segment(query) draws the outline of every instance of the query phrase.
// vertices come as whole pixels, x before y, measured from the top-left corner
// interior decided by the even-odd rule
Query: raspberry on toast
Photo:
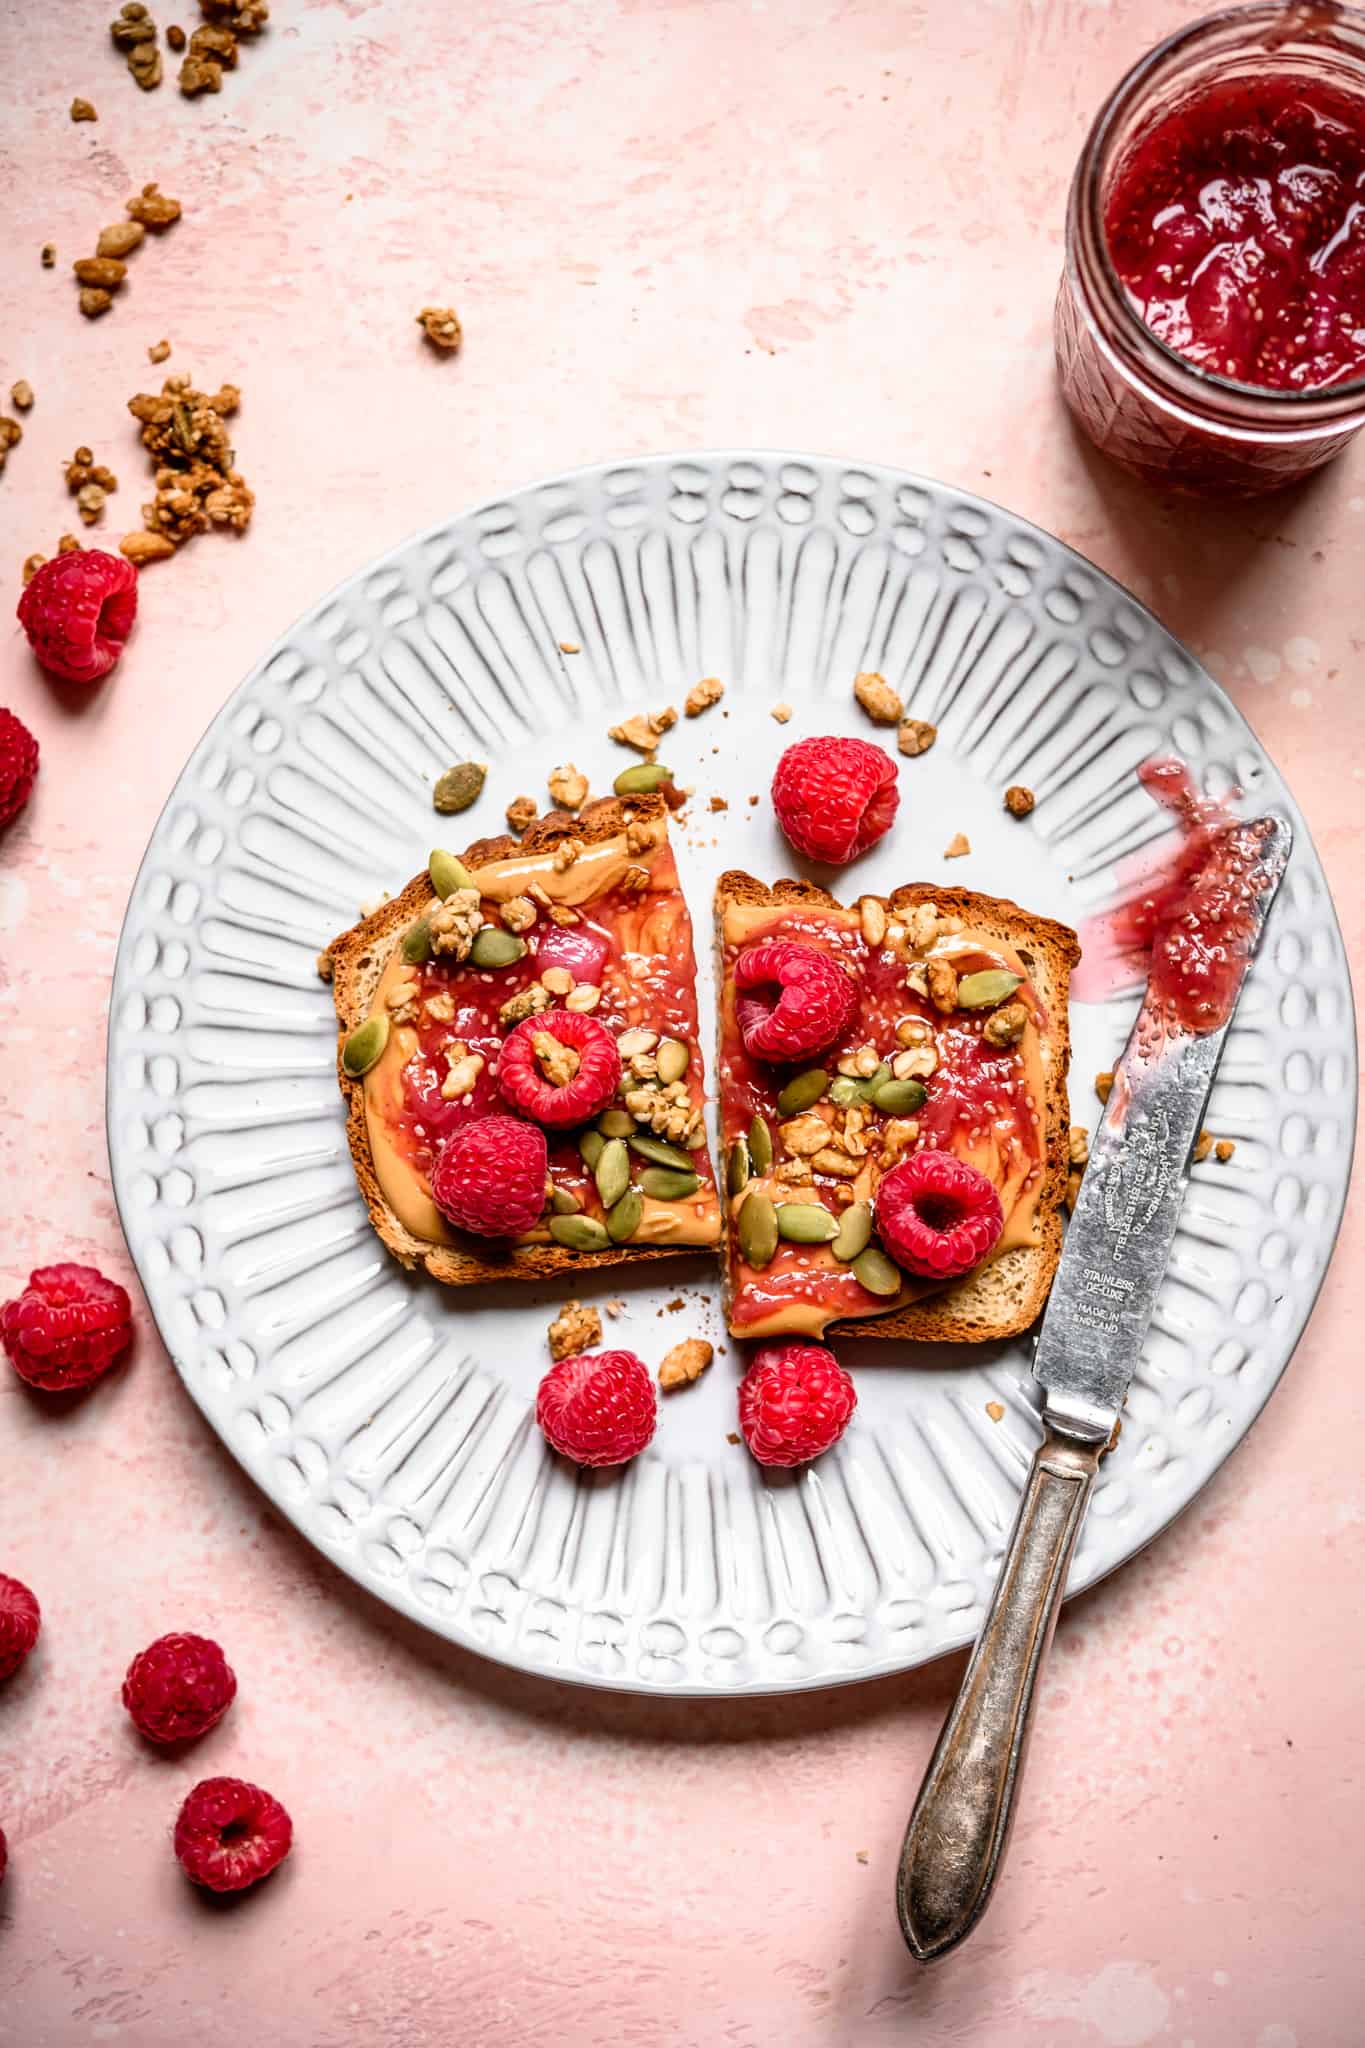
[[[812,883],[784,879],[771,887],[734,870],[718,881],[715,904],[720,996],[718,1080],[722,1164],[726,1174],[726,1308],[731,1332],[745,1338],[836,1333],[975,1343],[1003,1338],[1028,1327],[1042,1310],[1060,1253],[1067,1164],[1068,984],[1080,948],[1071,930],[1000,899],[958,888],[915,885],[847,907]],[[1004,1226],[984,1231],[991,1248],[970,1271],[946,1282],[897,1267],[877,1233],[876,1196],[882,1176],[926,1148],[950,1152],[993,1184]],[[752,969],[735,967],[749,947],[771,956],[797,947],[821,949],[848,977],[856,999],[845,1027],[816,1053],[773,1058],[754,1051]]]
[[[589,803],[579,815],[552,811],[523,834],[478,841],[438,876],[441,896],[428,872],[332,943],[318,964],[332,980],[338,1023],[338,1072],[353,1163],[375,1230],[396,1258],[454,1286],[679,1255],[719,1242],[720,1201],[705,1144],[703,1080],[691,928],[667,834],[668,805],[658,794]],[[527,1117],[544,1133],[547,1150],[546,1206],[531,1228],[514,1237],[494,1236],[502,1209],[487,1182],[497,1163],[482,1146],[454,1196],[442,1192],[465,1168],[453,1157],[433,1196],[432,1173],[447,1138],[508,1115]],[[449,1212],[480,1223],[482,1200],[492,1227],[486,1233],[454,1227]],[[604,1072],[611,1104],[602,1109]]]

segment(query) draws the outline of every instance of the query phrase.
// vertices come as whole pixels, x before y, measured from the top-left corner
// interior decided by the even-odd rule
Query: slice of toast
[[[537,1233],[537,1241],[508,1243],[455,1231],[435,1210],[425,1176],[404,1165],[411,1178],[400,1183],[424,1221],[419,1231],[401,1217],[383,1183],[386,1171],[394,1189],[394,1158],[376,1159],[376,1128],[367,1109],[367,1081],[347,1074],[341,1055],[347,1036],[377,1008],[382,982],[400,971],[402,939],[437,899],[430,877],[424,871],[395,897],[335,939],[319,958],[319,972],[332,982],[338,1025],[337,1073],[347,1112],[347,1136],[356,1178],[375,1230],[388,1249],[407,1267],[422,1267],[438,1281],[454,1286],[581,1272],[586,1268],[671,1258],[698,1250],[698,1242],[627,1242],[599,1250],[577,1251]],[[562,912],[576,899],[582,907],[570,920],[578,924],[595,899],[587,890],[593,870],[616,857],[646,862],[652,890],[661,874],[677,878],[667,837],[668,806],[658,794],[621,799],[591,802],[578,816],[557,810],[533,822],[519,841],[508,834],[475,842],[461,856],[490,910],[510,897],[539,891],[544,901],[531,941],[554,904]],[[700,1103],[704,1068],[696,1034],[695,965],[676,995],[692,1025],[686,1036],[694,1054],[686,1080]],[[692,1155],[704,1195],[715,1203],[714,1177],[704,1146]],[[530,956],[499,986],[514,994],[536,977]],[[582,865],[556,868],[554,854],[572,839],[583,851]],[[675,959],[692,962],[690,926],[675,932]],[[560,1152],[571,1152],[592,1200],[591,1178],[577,1157],[571,1132]],[[632,843],[652,836],[651,847],[631,855],[626,834]],[[551,1179],[555,1179],[556,1134],[551,1132]],[[718,1213],[710,1236],[699,1241],[714,1244],[720,1234]],[[662,903],[664,897],[641,894],[640,903]],[[680,892],[675,911],[686,920]],[[495,1095],[487,1107],[506,1110]],[[612,999],[608,994],[601,1009],[608,1016]],[[487,984],[491,975],[471,976]]]
[[[719,1074],[722,1162],[749,1125],[753,1097],[737,1086],[736,1073],[748,1056],[735,1053],[733,962],[738,946],[760,936],[821,940],[821,933],[843,933],[837,943],[850,967],[882,950],[866,944],[882,917],[892,935],[923,926],[930,905],[941,919],[957,920],[964,929],[957,938],[945,934],[930,943],[951,950],[961,941],[981,939],[982,957],[995,946],[1016,958],[1041,1009],[1032,1014],[1018,1056],[1037,1054],[1027,1073],[1041,1076],[1041,1154],[1029,1195],[1032,1211],[1018,1210],[1017,1231],[1029,1224],[1027,1241],[1012,1244],[1008,1215],[1001,1250],[958,1281],[945,1285],[907,1280],[898,1295],[881,1304],[860,1290],[856,1315],[833,1314],[818,1326],[810,1315],[785,1324],[806,1334],[861,1335],[922,1341],[985,1342],[1014,1335],[1034,1322],[1045,1302],[1062,1248],[1061,1212],[1068,1174],[1068,978],[1079,956],[1079,942],[1068,927],[1028,912],[1010,901],[954,887],[907,885],[886,898],[863,898],[851,910],[810,882],[783,879],[770,888],[741,870],[721,875],[714,900],[721,994]],[[735,1335],[775,1335],[793,1311],[779,1308],[757,1327],[734,1322],[736,1280],[743,1272],[734,1226],[742,1198],[727,1202],[726,1295]],[[815,1276],[836,1264],[825,1247],[795,1248]],[[786,1189],[786,1199],[809,1202],[819,1194],[799,1184]],[[778,1161],[782,1160],[779,1116],[769,1113],[768,1123],[778,1137]],[[774,1091],[790,1075],[791,1069],[775,1072]],[[897,1047],[892,1039],[876,1049],[890,1057]],[[860,1185],[875,1187],[876,1164]],[[876,1150],[877,1121],[866,1135]],[[834,1054],[819,1057],[834,1072]],[[856,1022],[844,1045],[857,1042]],[[793,1247],[780,1247],[790,1266]]]

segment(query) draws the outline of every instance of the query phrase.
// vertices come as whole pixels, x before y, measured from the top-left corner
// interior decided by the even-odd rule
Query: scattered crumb
[[[1073,1213],[1079,1198],[1082,1182],[1082,1173],[1074,1170],[1069,1174],[1065,1194],[1065,1204],[1068,1214]]]
[[[143,243],[146,231],[142,223],[129,220],[125,220],[109,225],[101,231],[96,244],[96,255],[101,258],[123,259]]]
[[[581,651],[580,644],[574,641],[562,640],[558,642],[559,651],[567,655],[577,654]]]
[[[601,1345],[602,1327],[599,1310],[572,1299],[563,1306],[548,1328],[548,1341],[552,1358],[555,1362]]]
[[[771,708],[771,717],[781,725],[789,722],[793,714],[791,705],[784,703],[778,703]]]
[[[30,582],[37,571],[46,562],[47,557],[39,553],[35,553],[26,558],[22,566],[22,581],[25,587]]]
[[[903,719],[904,707],[902,699],[879,672],[861,672],[855,677],[853,689],[856,700],[873,722],[882,725],[896,725]]]
[[[1023,785],[1012,785],[1005,791],[1004,802],[1006,810],[1015,818],[1024,818],[1034,810],[1036,800],[1032,791]]]
[[[72,123],[93,122],[98,119],[97,110],[89,100],[81,97],[74,97],[71,102],[69,112]]]
[[[1193,1149],[1193,1163],[1201,1163],[1208,1157],[1214,1146],[1214,1140],[1212,1134],[1206,1129],[1201,1129],[1199,1133]]]
[[[659,1367],[658,1378],[661,1389],[668,1390],[696,1381],[711,1363],[714,1355],[712,1344],[700,1338],[689,1338],[672,1347],[666,1354]]]
[[[727,1443],[731,1445],[738,1445],[742,1442],[742,1438],[738,1433],[732,1432],[727,1432],[726,1439]]]
[[[720,813],[728,811],[728,802],[722,797],[714,795],[709,800],[709,810],[713,813]]]
[[[632,748],[644,755],[653,756],[662,735],[677,723],[677,710],[669,706],[657,712],[633,714],[622,722],[609,728],[608,735],[612,740]]]
[[[462,341],[462,327],[454,308],[425,307],[416,318],[422,327],[426,338],[439,350],[446,352],[458,351]]]
[[[125,213],[132,219],[158,232],[168,227],[181,217],[181,203],[173,197],[161,193],[156,182],[144,184],[141,193],[125,201]]]
[[[624,1298],[615,1297],[606,1301],[603,1305],[605,1312],[609,1318],[616,1319],[624,1311],[626,1304]]]
[[[1110,1454],[1116,1449],[1120,1439],[1122,1428],[1122,1418],[1117,1417],[1106,1443],[1102,1456]]]
[[[1114,1081],[1114,1073],[1110,1069],[1096,1074],[1094,1083],[1095,1093],[1102,1104],[1107,1103]]]
[[[1005,1412],[1004,1406],[1000,1402],[993,1400],[985,1403],[985,1411],[992,1421],[997,1424],[1003,1419]]]
[[[748,798],[748,802],[750,806],[757,806],[761,800],[759,794],[751,794]]]
[[[901,753],[910,757],[918,756],[931,749],[937,737],[937,727],[930,722],[911,718],[902,722],[898,730],[898,748]]]
[[[724,686],[718,677],[711,676],[700,679],[689,691],[684,702],[684,714],[690,718],[697,717],[720,700],[724,692]]]
[[[515,798],[506,808],[505,816],[510,829],[519,835],[525,832],[538,816],[538,805],[534,799],[523,795]]]
[[[69,533],[64,533],[59,537],[58,548],[58,554],[64,554],[83,551],[82,543],[73,535]]]
[[[177,24],[171,24],[166,31],[166,40],[169,48],[176,54],[186,49],[187,35],[183,27]]]
[[[970,841],[965,834],[960,832],[955,834],[943,851],[943,858],[952,859],[965,856],[971,853]]]
[[[41,246],[40,257],[41,265],[45,268],[51,268],[55,266],[57,253],[56,246],[51,243],[46,243]]]
[[[153,364],[158,364],[166,360],[171,355],[171,344],[164,338],[149,346],[147,350],[148,359]]]
[[[170,558],[176,551],[175,542],[166,535],[139,529],[123,536],[119,543],[120,552],[138,568],[150,562]]]
[[[110,33],[115,44],[124,54],[129,71],[141,89],[150,90],[161,83],[162,71],[155,24],[142,0],[125,0],[119,14],[110,25]]]
[[[1221,1163],[1225,1163],[1233,1157],[1236,1148],[1234,1140],[1220,1139],[1215,1142],[1214,1149],[1214,1155],[1216,1160]]]
[[[331,981],[333,974],[333,957],[330,949],[325,949],[316,956],[316,970],[320,978],[325,981]]]
[[[90,526],[102,517],[107,500],[107,491],[97,483],[91,482],[82,486],[75,494],[78,513],[83,523]]]
[[[683,1309],[685,1305],[684,1297],[680,1295],[671,1299],[664,1304],[665,1311],[669,1313],[675,1313]]]
[[[106,289],[90,286],[83,286],[78,295],[79,309],[84,316],[91,319],[99,317],[110,309],[113,302],[111,293]]]
[[[12,385],[10,394],[12,402],[19,411],[28,411],[34,403],[34,392],[26,379],[19,379]]]
[[[589,778],[571,762],[557,767],[548,775],[547,786],[550,794],[557,805],[574,812],[579,810],[589,795]]]
[[[859,1850],[855,1852],[855,1860],[862,1865],[867,1865],[869,1862],[869,1852],[865,1850]]]
[[[1089,1161],[1088,1127],[1071,1125],[1069,1131],[1069,1160],[1072,1167],[1083,1168]]]

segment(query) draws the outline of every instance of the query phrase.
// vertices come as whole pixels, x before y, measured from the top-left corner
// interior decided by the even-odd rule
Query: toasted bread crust
[[[434,1245],[411,1234],[395,1215],[380,1187],[370,1147],[363,1082],[346,1074],[340,1055],[347,1035],[366,1017],[379,979],[407,929],[436,897],[426,871],[409,881],[401,893],[332,941],[319,958],[320,973],[328,962],[338,1022],[336,1075],[347,1109],[347,1138],[357,1182],[375,1231],[391,1253],[409,1268],[420,1268],[450,1287],[582,1273],[587,1269],[697,1255],[696,1245],[621,1247],[583,1254],[552,1243],[501,1248],[494,1242],[465,1237],[458,1246]],[[534,821],[520,840],[507,834],[476,841],[459,856],[471,870],[499,860],[545,855],[570,835],[590,846],[619,834],[630,817],[645,820],[668,814],[662,797],[646,794],[628,802],[614,798],[592,801],[578,815],[556,810]]]
[[[1003,1339],[1030,1327],[1043,1309],[1061,1253],[1063,1233],[1061,1215],[1068,1174],[1069,1109],[1066,1082],[1070,1053],[1068,1003],[1069,976],[1080,956],[1079,940],[1069,927],[1026,911],[1011,901],[958,887],[914,884],[878,899],[891,916],[926,902],[1013,946],[1027,966],[1050,1023],[1043,1046],[1046,1083],[1045,1174],[1039,1197],[1040,1244],[1017,1247],[947,1287],[885,1315],[840,1320],[829,1324],[826,1335],[975,1343]],[[846,912],[850,908],[812,882],[784,878],[770,887],[738,869],[721,875],[715,893],[716,943],[721,951],[725,913],[730,904],[779,908],[785,905]]]

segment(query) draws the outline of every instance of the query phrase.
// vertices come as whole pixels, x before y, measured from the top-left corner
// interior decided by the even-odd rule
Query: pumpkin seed
[[[926,1099],[926,1090],[922,1082],[916,1079],[889,1079],[872,1091],[870,1099],[874,1107],[889,1114],[899,1115],[919,1109]]]
[[[550,1235],[556,1243],[576,1251],[594,1251],[606,1248],[611,1243],[603,1223],[582,1215],[552,1215],[549,1221]]]
[[[787,1241],[804,1244],[818,1244],[832,1241],[837,1234],[838,1226],[832,1213],[821,1204],[784,1203],[776,1208],[776,1223],[779,1236]]]
[[[436,811],[445,814],[459,813],[470,807],[481,793],[487,772],[484,764],[470,761],[456,764],[442,774],[433,787],[433,804]]]
[[[752,1121],[748,1136],[748,1147],[754,1173],[760,1176],[766,1175],[772,1165],[774,1153],[770,1127],[761,1113],[756,1113]]]
[[[551,1208],[556,1215],[577,1214],[581,1208],[580,1200],[570,1189],[554,1188],[551,1194]]]
[[[591,1129],[582,1133],[578,1140],[578,1149],[583,1160],[590,1172],[595,1169],[607,1141],[600,1131]]]
[[[499,969],[509,966],[524,956],[527,949],[521,937],[497,926],[485,925],[475,933],[468,958],[474,966],[486,969]]]
[[[665,1201],[681,1200],[693,1194],[699,1185],[699,1176],[693,1171],[682,1172],[660,1167],[652,1167],[645,1170],[640,1177],[640,1190],[654,1199]]]
[[[676,1039],[666,1038],[659,1043],[656,1054],[657,1076],[662,1083],[671,1084],[682,1079],[687,1072],[690,1064],[690,1051],[686,1044]]]
[[[428,871],[432,886],[443,901],[457,890],[473,888],[472,878],[462,862],[457,857],[445,850],[437,848],[433,850],[429,858]]]
[[[754,1191],[748,1193],[738,1215],[737,1232],[743,1256],[752,1268],[761,1269],[767,1266],[775,1255],[778,1241],[777,1214],[775,1206],[765,1195]]]
[[[742,1136],[732,1144],[727,1160],[727,1191],[732,1196],[741,1193],[750,1179],[751,1169],[749,1149]]]
[[[886,1297],[899,1293],[904,1277],[891,1260],[877,1247],[869,1245],[852,1262],[852,1269],[860,1284],[871,1293]]]
[[[831,1101],[842,1109],[861,1103],[865,1100],[864,1085],[858,1079],[839,1075],[831,1085],[829,1092]]]
[[[958,984],[957,1001],[959,1008],[993,1008],[1004,1002],[1021,984],[1021,977],[1005,969],[991,969],[973,973],[961,978]]]
[[[610,1138],[627,1137],[637,1130],[634,1119],[627,1111],[610,1107],[598,1118],[597,1125],[599,1132]]]
[[[853,1203],[840,1217],[836,1235],[831,1242],[831,1250],[835,1258],[844,1263],[850,1263],[862,1253],[869,1243],[872,1229],[872,1216],[870,1208],[865,1203]]]
[[[430,934],[426,919],[419,919],[409,929],[404,937],[401,950],[403,959],[410,964],[420,964],[430,959]]]
[[[606,1219],[606,1229],[613,1243],[622,1243],[632,1237],[640,1222],[643,1210],[643,1200],[639,1191],[631,1187],[612,1208]]]
[[[777,1097],[776,1108],[781,1116],[791,1116],[811,1108],[824,1094],[829,1084],[829,1077],[825,1069],[817,1067],[803,1071],[786,1084]]]
[[[628,1141],[632,1150],[653,1164],[685,1172],[692,1172],[692,1161],[687,1153],[659,1139],[633,1129]]]
[[[628,1189],[630,1181],[630,1156],[624,1141],[616,1137],[605,1144],[594,1170],[594,1176],[599,1196],[605,1210],[610,1210]]]
[[[390,1019],[385,1013],[377,1013],[369,1018],[350,1033],[344,1044],[342,1052],[342,1064],[346,1073],[353,1078],[359,1078],[375,1065],[385,1049],[389,1037]]]
[[[623,797],[639,794],[653,793],[672,779],[671,770],[659,762],[644,762],[632,766],[622,771],[615,779],[613,786],[616,796]]]
[[[871,1075],[861,1082],[865,1095],[869,1096],[886,1082],[893,1078],[893,1071],[889,1063],[881,1062]]]

